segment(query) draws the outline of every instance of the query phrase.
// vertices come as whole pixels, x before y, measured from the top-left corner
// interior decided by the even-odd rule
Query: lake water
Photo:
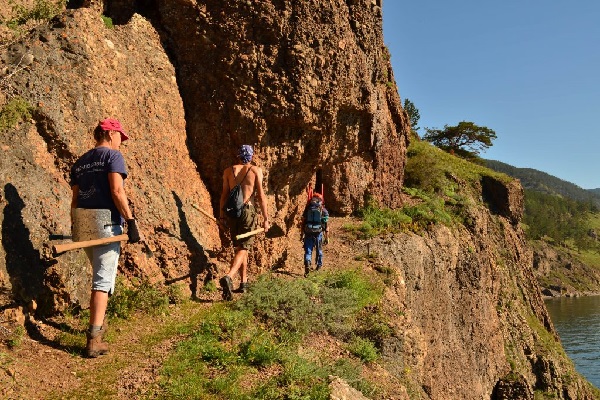
[[[546,300],[546,305],[554,325],[560,337],[564,349],[574,363],[577,371],[587,378],[591,383],[600,389],[600,296],[590,296],[588,297],[560,298]]]

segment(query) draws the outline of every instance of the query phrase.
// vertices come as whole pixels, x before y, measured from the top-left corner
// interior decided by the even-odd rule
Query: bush
[[[17,123],[30,119],[32,116],[33,107],[23,98],[17,96],[10,99],[0,111],[0,131],[7,131],[14,128]]]
[[[8,26],[12,28],[22,25],[31,20],[39,21],[44,20],[49,20],[61,12],[66,3],[66,0],[57,0],[55,3],[48,0],[35,0],[33,8],[28,8],[20,4],[15,4],[14,1],[9,1],[12,6],[12,10],[15,15],[13,19],[8,22]]]
[[[374,393],[373,386],[360,377],[361,366],[355,358],[346,362],[327,359],[312,359],[300,355],[299,344],[306,338],[302,335],[327,330],[354,337],[352,330],[361,311],[380,301],[382,294],[382,286],[373,282],[365,275],[357,271],[330,272],[325,271],[308,279],[286,280],[263,275],[252,285],[252,290],[236,302],[216,304],[205,311],[195,331],[188,339],[181,341],[174,353],[165,361],[160,383],[166,398],[288,399],[329,399],[328,375],[335,375],[346,379],[353,387]],[[358,356],[372,361],[373,355],[366,338],[355,347]],[[268,369],[261,380],[250,378],[256,376],[258,370]]]
[[[107,315],[120,318],[128,319],[133,311],[142,311],[151,313],[156,315],[167,311],[169,302],[169,295],[163,292],[145,281],[136,288],[128,288],[124,286],[121,279],[117,279],[117,287],[113,296],[111,296],[107,309]]]
[[[109,29],[113,29],[114,27],[113,21],[112,18],[102,15],[101,17],[104,23],[105,27]]]
[[[20,325],[14,328],[14,329],[7,340],[7,344],[9,348],[14,348],[19,347],[22,343],[25,336],[26,331],[24,327],[25,326]]]
[[[338,272],[314,275],[309,279],[287,281],[276,279],[263,275],[253,286],[251,292],[236,304],[237,308],[243,310],[251,310],[258,319],[274,327],[288,331],[304,334],[325,329],[334,334],[342,335],[353,328],[354,316],[365,306],[378,302],[382,295],[382,289],[357,271],[340,271]]]
[[[354,337],[350,342],[347,347],[350,352],[365,362],[370,362],[375,361],[379,357],[379,353],[374,343],[367,339],[359,337]]]

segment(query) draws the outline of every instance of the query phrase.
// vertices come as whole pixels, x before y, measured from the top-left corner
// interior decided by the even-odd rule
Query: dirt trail
[[[111,326],[108,338],[110,342],[110,353],[95,359],[83,358],[84,334],[85,326],[73,326],[78,322],[62,316],[43,321],[35,321],[27,324],[28,335],[18,347],[9,350],[5,345],[0,346],[0,398],[7,399],[99,398],[130,399],[146,395],[155,388],[162,363],[177,342],[177,338],[169,338],[149,347],[144,340],[158,332],[163,323],[186,322],[202,307],[208,307],[214,302],[220,301],[220,291],[215,293],[204,293],[198,301],[180,306],[171,306],[168,316],[139,315]],[[358,242],[343,230],[343,226],[353,220],[348,218],[330,218],[330,243],[324,247],[324,269],[348,267],[358,263],[354,257],[367,252]],[[298,237],[288,251],[288,258],[284,267],[273,272],[299,279],[303,274],[303,249]],[[98,393],[93,381],[114,382],[112,393]],[[77,333],[76,343],[67,347],[59,339],[68,331]],[[250,270],[250,280],[257,279]]]

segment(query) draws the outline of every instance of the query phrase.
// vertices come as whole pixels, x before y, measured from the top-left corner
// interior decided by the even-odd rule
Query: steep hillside
[[[600,292],[600,263],[597,256],[597,245],[598,215],[592,210],[600,204],[600,198],[591,190],[585,190],[571,183],[534,169],[518,168],[496,161],[487,160],[485,164],[492,169],[519,179],[524,187],[532,192],[524,191],[532,209],[525,210],[525,222],[528,226],[528,238],[533,239],[531,243],[534,250],[534,270],[545,295],[550,296],[567,296],[596,294]],[[560,225],[562,232],[550,232],[552,224]],[[582,242],[587,245],[581,248],[577,244]],[[587,202],[593,206],[587,207]],[[546,202],[537,204],[541,200]],[[562,199],[551,197],[558,196]]]
[[[545,193],[558,195],[581,201],[591,201],[600,207],[600,196],[593,190],[586,190],[572,183],[535,169],[529,168],[518,168],[502,162],[493,160],[485,160],[486,166],[496,171],[501,172],[520,180],[522,185],[525,189],[529,189]]]
[[[90,276],[84,254],[79,250],[53,258],[49,250],[49,233],[68,233],[70,193],[66,177],[73,160],[92,145],[91,131],[101,117],[111,116],[121,119],[132,138],[122,149],[132,176],[126,181],[130,199],[148,244],[125,245],[119,270],[130,286],[142,280],[157,285],[178,285],[188,297],[202,293],[201,280],[210,284],[215,272],[222,274],[229,260],[229,241],[203,212],[215,215],[222,170],[232,162],[232,150],[242,142],[256,145],[256,163],[266,170],[265,189],[274,223],[284,232],[279,238],[260,238],[252,252],[251,268],[253,276],[272,269],[292,274],[301,268],[293,250],[298,247],[298,222],[306,184],[325,184],[327,205],[334,215],[348,215],[371,201],[386,209],[422,201],[402,194],[409,128],[397,91],[382,36],[380,0],[290,1],[170,1],[69,1],[71,8],[0,49],[1,111],[18,110],[19,119],[0,132],[1,219],[0,280],[3,322],[21,324],[34,312],[37,319],[87,305]],[[455,168],[451,156],[441,152],[427,155],[415,168],[425,177],[438,176],[449,184],[437,205],[459,208],[461,217],[444,226],[433,219],[419,231],[401,231],[369,239],[368,246],[380,255],[381,265],[394,276],[382,302],[389,315],[392,334],[379,344],[384,360],[381,367],[415,398],[498,399],[525,398],[593,399],[593,392],[564,356],[532,273],[532,256],[519,225],[523,212],[523,192],[518,182],[488,171],[471,171],[467,163]],[[350,261],[348,251],[333,256],[331,268]],[[56,344],[34,328],[40,343]],[[114,28],[100,17],[111,17]]]

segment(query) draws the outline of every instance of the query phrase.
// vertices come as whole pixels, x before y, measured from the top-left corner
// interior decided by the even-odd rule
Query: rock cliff
[[[406,148],[410,129],[398,95],[382,35],[380,0],[288,1],[115,0],[111,1],[69,1],[69,8],[48,23],[40,24],[21,38],[0,47],[0,106],[18,98],[29,104],[31,115],[15,126],[0,132],[1,234],[0,283],[3,308],[38,301],[40,316],[76,305],[87,306],[90,277],[84,254],[76,251],[52,258],[48,242],[49,233],[69,233],[70,191],[67,172],[75,158],[93,145],[91,132],[99,119],[110,116],[122,120],[132,139],[121,148],[131,173],[126,188],[148,243],[125,246],[120,274],[161,283],[185,282],[194,294],[201,279],[210,279],[215,268],[225,269],[227,240],[205,213],[216,215],[222,172],[233,160],[233,150],[243,142],[256,146],[256,163],[265,169],[265,188],[273,220],[285,234],[280,238],[258,241],[252,261],[261,270],[286,264],[286,246],[297,246],[297,225],[306,185],[325,186],[325,199],[332,214],[347,215],[373,197],[386,207],[400,207]],[[517,226],[522,214],[522,191],[517,183],[505,184],[493,180],[481,182],[480,195],[490,207],[473,210],[471,225],[454,231],[438,226],[424,236],[400,235],[372,240],[383,261],[398,273],[394,289],[387,294],[388,305],[398,313],[397,336],[383,345],[388,366],[419,399],[533,398],[533,390],[568,398],[593,398],[580,377],[569,379],[573,369],[562,356],[548,353],[543,341],[556,339],[532,272],[532,257]],[[100,14],[111,17],[116,27],[107,28]]]

